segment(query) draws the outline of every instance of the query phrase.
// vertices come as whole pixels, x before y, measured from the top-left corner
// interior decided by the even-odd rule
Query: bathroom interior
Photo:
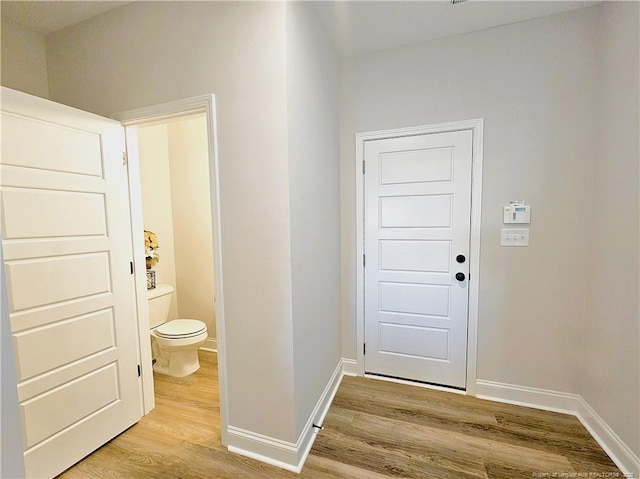
[[[212,352],[216,350],[215,303],[207,128],[205,113],[198,113],[142,124],[137,127],[139,152],[144,229],[153,233],[157,239],[157,253],[159,261],[151,266],[155,276],[155,288],[148,290],[154,372],[178,377],[187,376],[198,369],[198,349]]]

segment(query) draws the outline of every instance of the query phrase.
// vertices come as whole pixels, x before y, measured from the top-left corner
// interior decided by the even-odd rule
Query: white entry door
[[[16,360],[26,473],[27,477],[42,478],[55,476],[136,422],[141,416],[136,340],[137,332],[133,277],[130,263],[132,256],[127,174],[123,161],[124,135],[122,126],[114,121],[2,87],[1,117],[0,195],[2,235],[12,335]]]
[[[466,388],[466,370],[472,147],[472,130],[365,141],[365,172],[365,372],[461,388]]]

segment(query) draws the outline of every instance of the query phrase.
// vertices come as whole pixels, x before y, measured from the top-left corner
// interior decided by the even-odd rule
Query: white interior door
[[[123,163],[124,139],[123,128],[117,122],[2,87],[1,116],[0,197],[2,233],[12,335],[17,368],[19,404],[21,415],[27,477],[53,477],[70,466],[136,422],[141,416],[136,338],[137,334],[133,276],[129,265],[132,259],[126,167]]]
[[[366,141],[364,150],[366,167],[365,182],[365,372],[461,388],[466,387],[466,369],[471,190],[472,130],[459,131]]]

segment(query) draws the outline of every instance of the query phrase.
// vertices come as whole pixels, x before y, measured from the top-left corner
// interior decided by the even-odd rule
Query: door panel
[[[99,194],[35,190],[5,190],[3,194],[3,212],[6,224],[5,239],[63,237],[86,235],[106,235],[104,195]],[[29,221],[23,221],[24,217],[29,217]]]
[[[467,280],[459,281],[454,277],[457,272],[463,272],[468,277],[468,261],[463,265],[455,262],[455,255],[469,256],[472,134],[471,130],[367,141],[365,145],[366,176],[365,181],[365,338],[366,345],[365,372],[464,388],[466,383],[467,317],[468,293]]]
[[[453,168],[453,148],[435,148],[433,149],[412,150],[380,154],[381,167],[380,180],[381,185],[444,181],[452,180]]]
[[[42,394],[20,404],[22,416],[25,420],[25,440],[27,448],[31,447],[45,439],[62,430],[68,426],[118,400],[116,365],[112,363],[82,376],[55,389]]]
[[[56,387],[61,384],[66,383],[96,370],[104,364],[110,364],[118,360],[120,353],[116,347],[111,347],[97,353],[83,357],[81,361],[74,361],[36,376],[25,381],[21,381],[18,387],[18,396],[21,402],[30,399]]]
[[[450,243],[441,241],[380,240],[380,270],[387,270],[427,272],[448,272],[450,261]]]
[[[105,251],[100,253],[83,254],[33,259],[34,260],[19,260],[12,262],[7,261],[6,273],[10,292],[10,302],[13,312],[101,293],[110,291],[109,264],[109,258]]]
[[[448,336],[449,332],[447,330],[415,326],[395,324],[380,323],[380,351],[387,353],[393,353],[400,354],[404,356],[413,356],[419,358],[448,360]],[[416,339],[414,341],[407,343],[406,339],[409,335]]]
[[[420,196],[386,197],[380,199],[380,207],[381,215],[380,228],[406,228],[410,227],[423,228],[449,227],[451,224],[451,196],[447,195],[424,195]]]
[[[117,122],[4,88],[1,107],[2,147],[0,161],[0,208],[11,327],[18,374],[18,394],[23,424],[26,472],[28,477],[53,477],[79,460],[136,422],[141,416],[137,367],[137,332],[133,277],[130,270],[131,246],[126,168],[123,164],[124,138],[123,129]]]
[[[8,114],[2,117],[2,138],[3,164],[86,175],[102,176],[102,157],[100,149],[101,137],[99,132],[91,131],[86,131],[71,124],[58,124],[32,117]],[[30,138],[32,141],[24,142],[24,138]],[[3,92],[3,105],[6,97]],[[60,121],[67,122],[62,117]]]
[[[25,380],[81,359],[97,351],[101,351],[116,346],[112,310],[105,310],[62,321],[58,321],[44,327],[31,329],[14,335],[14,346],[15,352],[21,359],[18,369],[18,380]],[[82,342],[73,340],[74,334],[78,334],[85,338]]]
[[[449,287],[441,285],[425,284],[397,283],[388,283],[380,282],[380,312],[403,313],[417,315],[443,316],[447,317],[449,312]]]

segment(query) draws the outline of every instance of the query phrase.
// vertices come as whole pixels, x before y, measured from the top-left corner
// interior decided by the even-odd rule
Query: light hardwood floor
[[[200,352],[202,368],[190,377],[178,378],[155,375],[156,408],[138,423],[58,477],[66,479],[121,478],[142,479],[146,478],[179,479],[230,478],[326,479],[443,478],[531,479],[537,477],[597,477],[589,474],[602,473],[601,477],[624,477],[575,417],[476,399],[471,397],[370,379],[345,377],[341,385],[301,474],[297,475],[229,452],[220,443],[216,353]]]

